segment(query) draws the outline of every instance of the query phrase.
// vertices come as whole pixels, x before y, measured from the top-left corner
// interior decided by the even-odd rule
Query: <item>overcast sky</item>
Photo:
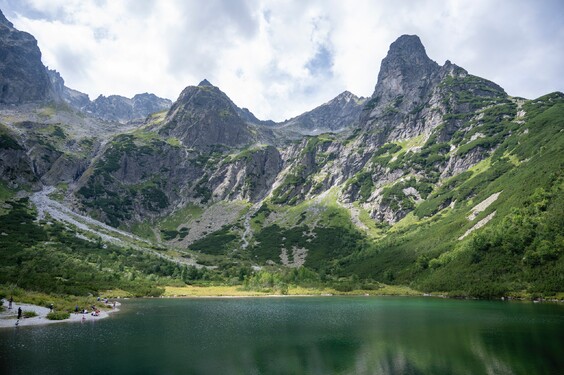
[[[35,35],[42,52],[44,64],[60,72],[67,86],[89,94],[92,100],[99,95],[117,94],[132,97],[135,93],[149,92],[175,100],[184,87],[198,84],[204,77],[221,89],[240,107],[247,107],[261,119],[284,120],[309,110],[348,90],[359,96],[370,96],[374,90],[380,65],[391,43],[402,34],[418,34],[430,58],[442,65],[448,59],[472,73],[498,83],[511,95],[532,98],[554,91],[564,91],[564,0],[473,0],[361,1],[300,0],[290,1],[247,0],[122,0],[0,0],[0,8],[15,27]]]

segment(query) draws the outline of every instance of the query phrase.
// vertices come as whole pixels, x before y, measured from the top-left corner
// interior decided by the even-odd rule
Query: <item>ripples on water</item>
[[[410,298],[340,297],[314,297],[308,298],[190,299],[161,299],[128,301],[120,313],[102,321],[0,330],[0,374],[294,374],[552,374],[564,370],[564,311],[562,306],[476,301],[462,301]]]

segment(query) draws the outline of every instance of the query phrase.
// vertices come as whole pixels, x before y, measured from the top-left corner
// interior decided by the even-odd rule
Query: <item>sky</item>
[[[533,98],[555,91],[564,91],[564,1],[558,0],[379,0],[286,0],[0,0],[0,8],[17,29],[31,33],[38,41],[44,64],[60,72],[67,86],[88,94],[92,100],[98,96],[115,94],[131,97],[138,93],[151,92],[174,101],[185,87],[206,79],[226,93],[238,106],[250,109],[258,118],[279,121],[293,117],[327,102],[345,90],[366,98],[373,93],[381,61],[386,55],[390,44],[402,34],[416,34],[421,38],[429,57],[442,65],[447,59],[474,74],[498,83],[512,96]]]

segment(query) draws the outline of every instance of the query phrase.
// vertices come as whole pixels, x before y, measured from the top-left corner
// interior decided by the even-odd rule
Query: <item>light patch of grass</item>
[[[411,211],[402,219],[393,225],[391,229],[390,228],[390,232],[393,232],[404,229],[412,225],[421,224],[421,223],[426,220],[421,220],[415,215],[413,211]]]
[[[473,178],[483,172],[490,168],[491,164],[491,158],[486,158],[470,168],[467,170],[473,172],[473,174],[471,178]]]
[[[368,211],[359,205],[356,201],[354,205],[358,207],[359,213],[358,219],[370,229],[367,232],[368,236],[374,238],[378,238],[382,237],[383,233],[382,229],[378,227],[376,221],[370,217],[370,215]]]
[[[193,204],[189,204],[184,207],[174,212],[159,223],[159,228],[166,230],[177,230],[180,225],[188,223],[193,220],[197,219],[201,217],[204,211],[202,207]]]
[[[38,115],[42,116],[43,117],[49,117],[47,118],[53,117],[56,113],[56,108],[53,106],[47,106],[41,108],[37,111]]]
[[[521,162],[517,156],[506,151],[504,154],[504,158],[505,156],[514,166],[518,166],[522,163]]]
[[[403,151],[407,150],[413,147],[419,147],[424,145],[425,144],[426,138],[425,134],[420,134],[418,136],[404,140],[400,141],[392,142],[402,147]],[[393,155],[398,155],[400,151]]]
[[[256,291],[250,291],[242,290],[240,286],[198,286],[189,285],[181,287],[166,286],[163,296],[168,297],[176,296],[181,297],[192,297],[235,296],[233,297],[242,296],[263,296],[268,295],[268,293]]]
[[[379,289],[375,290],[366,291],[366,293],[371,295],[394,296],[421,296],[422,292],[418,291],[407,286],[397,285],[392,285],[380,284],[381,286]]]
[[[156,132],[147,131],[142,129],[141,130],[137,130],[131,133],[131,134],[135,136],[134,141],[140,141],[148,142],[155,139],[159,139],[160,138]]]
[[[181,287],[166,286],[164,296],[167,297],[257,297],[264,296],[281,295],[278,290],[266,292],[267,291],[255,291],[243,290],[241,286],[196,286],[189,285]],[[370,295],[393,296],[420,296],[422,293],[406,286],[401,286],[380,284],[380,288],[373,290],[365,290],[359,289],[346,292],[340,292],[332,288],[307,288],[299,286],[289,286],[286,296],[307,296],[338,295]]]
[[[174,147],[180,147],[181,145],[181,143],[179,139],[175,137],[170,137],[166,139],[166,142],[170,145]]]
[[[157,112],[150,115],[149,116],[149,120],[151,124],[158,124],[164,121],[165,118],[167,113],[168,113],[168,110],[162,110],[164,111]]]
[[[153,230],[153,226],[148,222],[142,222],[140,223],[136,223],[131,226],[131,232],[140,237],[143,238],[151,240],[156,240],[156,238]]]

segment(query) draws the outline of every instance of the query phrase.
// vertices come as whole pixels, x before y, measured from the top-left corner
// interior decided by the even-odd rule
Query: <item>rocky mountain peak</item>
[[[352,127],[358,124],[358,119],[366,98],[361,98],[348,91],[345,91],[333,99],[310,111],[289,120],[281,125],[286,128],[305,135],[313,135],[328,132],[339,132]]]
[[[167,114],[164,126],[160,129],[160,133],[179,138],[185,145],[206,149],[213,146],[218,146],[236,147],[252,143],[254,139],[246,123],[239,114],[240,109],[217,87],[210,84],[208,80],[204,80],[197,86],[189,86],[184,89],[177,100],[172,106]]]
[[[204,86],[215,87],[206,79],[202,80],[198,85],[198,87],[206,87]]]
[[[424,47],[420,39],[417,35],[402,35],[391,44],[386,59],[387,62],[398,63],[404,65],[418,65],[431,63],[432,61],[427,55]]]
[[[403,35],[391,44],[388,54],[382,61],[374,96],[379,95],[384,99],[387,98],[392,99],[399,95],[402,95],[421,85],[421,81],[427,79],[435,72],[439,69],[439,65],[427,56],[425,49],[418,36],[414,35]]]
[[[10,28],[13,28],[13,24],[5,17],[1,10],[0,11],[0,25],[6,26]]]

